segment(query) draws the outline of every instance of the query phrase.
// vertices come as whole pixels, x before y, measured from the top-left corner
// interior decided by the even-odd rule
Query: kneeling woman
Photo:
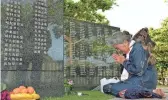
[[[126,35],[121,32],[117,32],[117,33],[112,36],[112,37],[108,39],[108,44],[109,44],[118,50],[122,51],[124,54],[128,54],[129,52],[129,59],[127,59],[123,56],[122,55],[114,54],[112,56],[115,60],[118,63],[122,64],[129,74],[129,78],[127,80],[116,83],[111,83],[104,86],[103,89],[104,93],[111,94],[118,97],[132,98],[133,99],[137,98],[152,97],[156,97],[160,98],[164,96],[164,93],[159,89],[154,90],[150,90],[143,88],[144,81],[143,80],[144,77],[143,76],[145,73],[147,69],[148,65],[148,51],[145,50],[142,45],[141,42],[137,42],[133,45],[132,50],[130,50],[129,43],[129,36]],[[128,97],[128,94],[129,96],[132,90],[132,93],[137,93],[135,98],[130,96]],[[140,94],[139,96],[137,95]],[[144,94],[143,96],[141,95]],[[141,96],[143,97],[140,97]]]

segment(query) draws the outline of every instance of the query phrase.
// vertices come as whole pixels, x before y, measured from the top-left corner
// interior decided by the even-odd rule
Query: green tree
[[[47,0],[47,4],[48,8],[47,10],[48,12],[49,22],[56,23],[57,25],[61,25],[62,27],[63,23],[63,15],[64,11],[63,13],[63,8],[64,4],[63,6],[63,0]]]
[[[166,73],[168,68],[168,45],[167,47],[168,43],[168,17],[162,22],[161,27],[162,28],[154,29],[150,28],[150,34],[152,38],[156,43],[156,46],[154,50],[153,51],[154,55],[156,56],[157,62],[158,62],[156,66],[159,72],[161,73],[159,73],[161,80],[162,78],[162,82],[164,85],[164,77],[166,77]]]
[[[111,54],[116,50],[112,47],[107,46],[109,45],[105,45],[107,44],[100,39],[98,39],[94,41],[93,44],[93,48],[92,53],[94,54],[98,54],[99,53],[103,54],[107,52],[107,53]]]
[[[117,5],[116,2],[116,0],[64,0],[64,15],[65,19],[64,18],[64,23],[67,21],[65,20],[71,18],[74,19],[81,20],[95,23],[108,24],[109,24],[109,22],[107,18],[102,14],[97,11],[101,11],[103,12],[110,9],[114,6]],[[93,44],[92,54],[95,55],[99,53],[101,53],[103,55],[104,52],[112,52],[113,50],[106,45],[101,43],[98,43],[99,40],[95,40]],[[72,55],[72,51],[70,51],[72,47],[72,43],[75,41],[71,41],[71,37],[68,35],[70,34],[69,31],[66,31],[65,34],[66,40],[68,41],[69,45],[67,53],[69,53],[70,59]],[[66,23],[64,26],[65,26],[64,28],[66,27]],[[85,47],[87,47],[86,45]]]
[[[116,0],[78,0],[78,2],[75,2],[75,0],[64,0],[64,16],[66,17],[70,17],[75,19],[87,21],[92,22],[104,24],[109,24],[109,22],[107,18],[102,14],[97,12],[99,10],[103,11],[103,12],[110,9],[111,8],[115,5],[117,5],[116,2]]]

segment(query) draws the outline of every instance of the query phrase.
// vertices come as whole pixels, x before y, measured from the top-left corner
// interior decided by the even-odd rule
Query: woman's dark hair
[[[156,64],[156,60],[154,56],[153,56],[151,52],[154,47],[155,47],[156,43],[155,42],[151,40],[150,35],[149,36],[148,31],[149,33],[148,28],[142,28],[141,30],[136,33],[133,37],[133,41],[134,40],[137,42],[142,42],[140,43],[144,46],[147,46],[147,51],[148,49],[149,55],[150,55],[148,59],[148,63],[152,65]]]

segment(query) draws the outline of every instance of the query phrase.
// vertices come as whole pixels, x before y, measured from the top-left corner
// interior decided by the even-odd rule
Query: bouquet
[[[10,96],[10,92],[6,90],[6,84],[1,83],[1,100],[11,100]]]
[[[69,79],[68,80],[64,80],[65,93],[68,94],[70,94],[72,90],[74,84],[73,80]]]

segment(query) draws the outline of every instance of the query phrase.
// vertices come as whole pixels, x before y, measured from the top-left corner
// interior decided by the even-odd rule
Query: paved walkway
[[[160,100],[168,100],[168,87],[165,87],[160,89],[164,89],[163,90],[166,94],[166,98],[163,99],[158,99]],[[153,99],[155,98],[149,99],[144,99],[146,98],[142,99],[133,99],[136,100],[159,100],[157,99],[159,98]],[[131,100],[129,99],[124,99],[118,98],[114,98],[109,100]]]

